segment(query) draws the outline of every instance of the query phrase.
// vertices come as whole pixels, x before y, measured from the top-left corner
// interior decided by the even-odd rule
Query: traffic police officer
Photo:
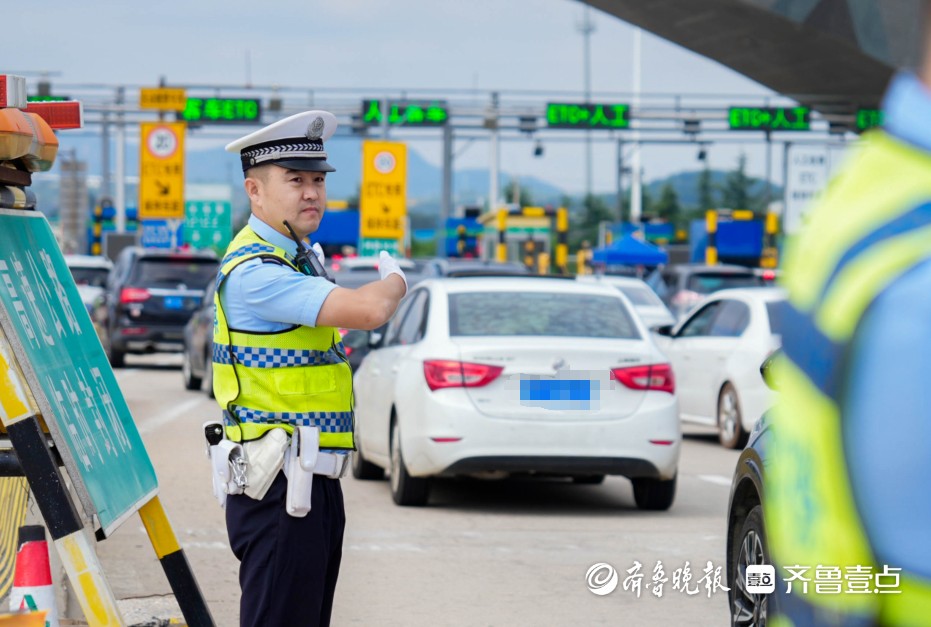
[[[226,150],[240,154],[252,214],[246,227],[233,239],[221,264],[217,282],[213,364],[215,396],[223,411],[228,439],[245,443],[247,469],[265,472],[268,486],[247,486],[245,493],[226,497],[226,523],[232,551],[240,561],[241,626],[328,625],[340,563],[345,516],[339,479],[347,466],[347,453],[353,449],[353,400],[351,372],[338,328],[375,329],[390,319],[407,290],[406,280],[396,261],[383,251],[379,265],[381,279],[354,290],[336,287],[324,277],[305,274],[295,258],[304,238],[318,229],[326,207],[326,174],[333,171],[323,146],[336,130],[336,118],[326,111],[309,111],[283,119],[227,145]],[[320,445],[310,483],[310,511],[303,518],[287,514],[288,482],[282,448],[256,449],[301,427],[316,427]],[[322,265],[323,251],[315,244],[314,251]],[[289,226],[301,242],[291,239]]]
[[[866,133],[842,173],[831,182],[800,235],[788,247],[784,268],[790,306],[783,339],[785,358],[775,366],[779,399],[772,421],[772,442],[767,451],[765,517],[771,557],[776,566],[781,615],[779,625],[900,625],[931,624],[931,492],[926,481],[931,475],[931,407],[927,392],[931,358],[931,53],[926,52],[922,72],[898,74],[884,99],[885,130]],[[931,28],[926,19],[925,38],[931,42]],[[795,577],[791,593],[784,580]]]

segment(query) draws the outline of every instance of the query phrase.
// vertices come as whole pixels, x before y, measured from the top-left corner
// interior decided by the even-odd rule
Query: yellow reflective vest
[[[232,241],[220,266],[214,299],[215,311],[213,362],[213,389],[218,402],[225,410],[228,437],[236,442],[258,439],[270,428],[283,427],[291,433],[294,426],[319,426],[321,449],[354,449],[352,375],[338,329],[331,327],[312,327],[297,325],[278,332],[251,332],[229,328],[220,297],[221,289],[226,279],[241,264],[254,258],[269,258],[299,272],[285,251],[261,238],[247,225]]]
[[[900,566],[877,563],[857,510],[847,468],[842,438],[843,404],[846,372],[852,340],[865,311],[884,289],[909,270],[931,258],[931,156],[878,130],[867,134],[841,174],[831,182],[800,235],[788,244],[784,267],[790,308],[783,335],[784,359],[774,366],[779,398],[772,419],[772,439],[766,453],[765,519],[770,553],[783,580],[788,567],[807,568],[808,594],[802,592],[799,580],[781,599],[784,614],[771,625],[858,624],[912,625],[931,617],[931,582],[905,570],[883,572]],[[856,592],[850,583],[857,573],[869,572],[868,592]],[[838,585],[814,585],[819,567],[835,576]],[[879,594],[873,590],[899,591]]]

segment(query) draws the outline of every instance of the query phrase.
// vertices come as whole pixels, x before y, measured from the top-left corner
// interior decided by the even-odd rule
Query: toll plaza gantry
[[[139,515],[188,625],[210,626],[214,623],[198,584],[158,497],[159,487],[153,466],[50,225],[29,189],[33,173],[51,169],[60,144],[53,130],[81,128],[84,118],[80,101],[28,103],[24,78],[0,74],[0,284],[0,444],[0,481],[16,475],[25,477],[89,626],[126,625],[86,529],[101,543],[135,514]]]
[[[529,269],[545,274],[550,272],[550,256],[552,233],[555,232],[556,239],[554,264],[556,272],[568,275],[568,212],[566,208],[502,206],[497,211],[484,214],[477,219],[484,227],[484,244],[482,248],[488,258],[493,258],[496,262],[519,261]],[[494,249],[494,255],[489,254]]]

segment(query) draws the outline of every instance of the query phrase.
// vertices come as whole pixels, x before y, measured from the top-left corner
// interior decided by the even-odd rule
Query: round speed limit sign
[[[375,170],[381,174],[389,174],[393,172],[397,164],[396,157],[390,152],[385,151],[375,154],[374,163]]]
[[[149,133],[146,144],[150,153],[157,158],[168,158],[174,155],[178,148],[179,143],[178,138],[174,130],[168,127],[160,126],[155,128]]]

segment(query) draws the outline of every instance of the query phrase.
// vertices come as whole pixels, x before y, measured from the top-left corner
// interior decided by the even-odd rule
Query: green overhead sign
[[[186,121],[190,123],[224,123],[228,124],[243,123],[259,123],[261,118],[261,101],[257,99],[225,98],[189,98],[186,101],[185,109],[176,113],[177,121]]]
[[[810,108],[800,106],[796,107],[731,107],[729,111],[729,126],[731,130],[795,131],[810,131]]]
[[[858,109],[856,117],[856,131],[863,132],[872,128],[876,128],[882,126],[884,122],[884,112],[879,109]]]
[[[546,112],[547,126],[551,128],[578,129],[625,129],[630,127],[629,104],[561,103],[547,103]]]
[[[388,100],[388,121],[389,125],[412,126],[444,126],[448,121],[449,115],[446,101],[394,101]],[[382,124],[383,120],[382,106],[383,100],[365,99],[362,106],[362,120],[365,125],[374,126]]]
[[[44,214],[18,210],[0,210],[0,319],[0,324],[18,359],[44,419],[89,515],[95,514],[105,535],[112,533],[120,523],[156,494],[158,487],[155,472],[126,403],[71,274]]]

